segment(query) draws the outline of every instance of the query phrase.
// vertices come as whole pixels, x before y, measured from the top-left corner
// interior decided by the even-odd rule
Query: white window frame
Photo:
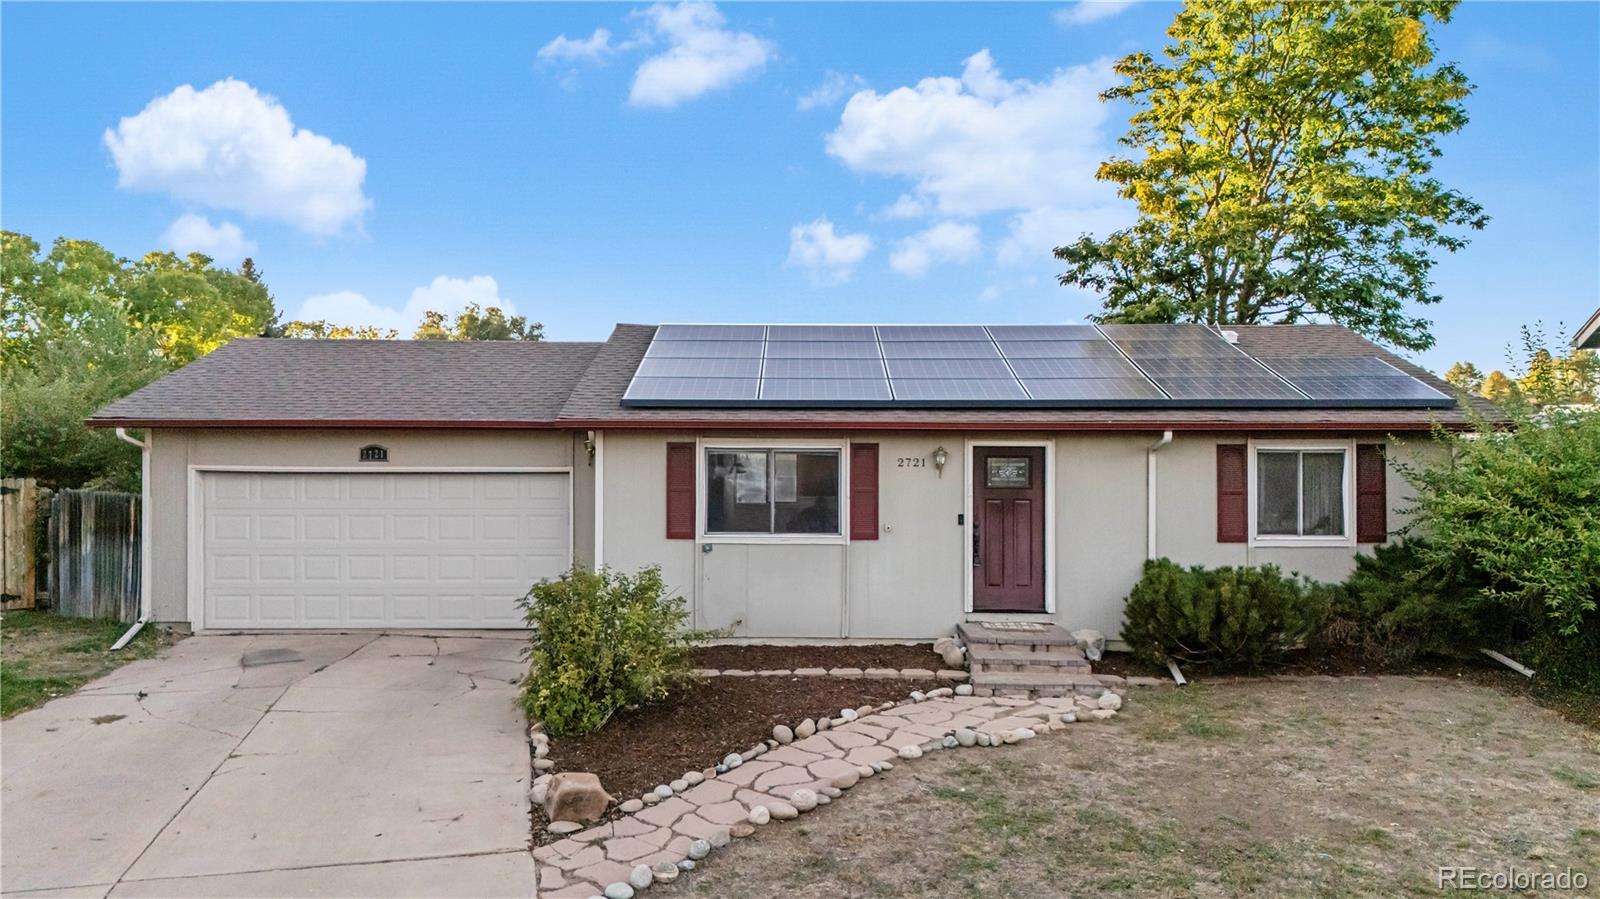
[[[696,523],[697,541],[702,544],[775,544],[798,545],[848,545],[849,499],[849,441],[842,439],[785,439],[781,440],[701,438],[696,441]],[[754,450],[777,452],[832,450],[839,455],[838,487],[838,534],[791,534],[710,532],[707,528],[709,506],[706,481],[707,455],[715,451],[749,451]]]
[[[1248,461],[1248,487],[1247,496],[1250,545],[1266,547],[1355,547],[1354,507],[1355,493],[1355,440],[1250,440],[1247,445]],[[1342,481],[1343,517],[1344,534],[1340,535],[1276,535],[1259,533],[1258,524],[1259,498],[1258,455],[1261,450],[1272,451],[1317,452],[1342,451],[1344,460]],[[1297,503],[1297,514],[1303,515],[1303,504]]]

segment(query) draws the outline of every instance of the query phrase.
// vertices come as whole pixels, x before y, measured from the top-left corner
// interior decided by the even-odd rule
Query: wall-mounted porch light
[[[948,460],[948,453],[942,445],[934,450],[932,456],[933,462],[938,476],[942,478],[942,472]]]

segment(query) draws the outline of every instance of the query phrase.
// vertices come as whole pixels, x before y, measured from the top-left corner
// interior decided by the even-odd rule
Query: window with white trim
[[[840,535],[840,484],[841,452],[836,449],[711,449],[706,450],[704,478],[705,502],[705,530],[707,534]]]
[[[1261,449],[1256,450],[1256,533],[1258,537],[1344,537],[1346,533],[1347,450],[1341,448],[1321,449]]]

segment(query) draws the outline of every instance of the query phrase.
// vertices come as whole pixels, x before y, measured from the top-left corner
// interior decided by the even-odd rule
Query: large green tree
[[[538,322],[529,323],[525,316],[507,316],[501,308],[492,306],[484,309],[475,303],[469,303],[453,318],[437,311],[426,311],[414,335],[417,340],[516,340],[537,341],[543,338],[543,324]]]
[[[1161,57],[1135,52],[1115,64],[1125,83],[1105,91],[1102,100],[1128,100],[1135,110],[1122,143],[1136,153],[1105,161],[1097,174],[1138,205],[1138,222],[1101,240],[1087,235],[1055,252],[1068,266],[1059,281],[1103,294],[1102,322],[1195,321],[1218,325],[1329,319],[1396,346],[1417,350],[1433,345],[1428,322],[1414,307],[1439,302],[1430,279],[1436,253],[1464,247],[1463,230],[1482,228],[1487,220],[1480,206],[1431,176],[1440,138],[1468,122],[1462,103],[1472,87],[1454,64],[1437,65],[1427,23],[1449,21],[1455,0],[1369,0],[1365,2],[1191,0],[1174,20]]]
[[[257,281],[214,266],[206,256],[152,253],[135,262],[119,258],[97,243],[61,238],[46,252],[26,234],[0,232],[0,426],[0,471],[6,476],[36,477],[50,486],[138,486],[138,452],[108,432],[84,427],[83,419],[100,407],[236,337],[263,333],[275,323],[276,311],[266,287]]]

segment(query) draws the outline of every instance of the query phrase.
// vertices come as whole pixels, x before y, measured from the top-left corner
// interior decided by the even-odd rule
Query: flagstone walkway
[[[1103,695],[1032,699],[944,695],[904,703],[758,753],[721,773],[708,769],[704,781],[628,816],[587,829],[535,850],[541,895],[554,899],[606,896],[610,899],[628,899],[652,883],[674,880],[713,850],[754,832],[756,824],[793,818],[839,796],[858,782],[932,750],[1010,744],[1081,721],[1110,718],[1121,705],[1120,696],[1108,690]]]

